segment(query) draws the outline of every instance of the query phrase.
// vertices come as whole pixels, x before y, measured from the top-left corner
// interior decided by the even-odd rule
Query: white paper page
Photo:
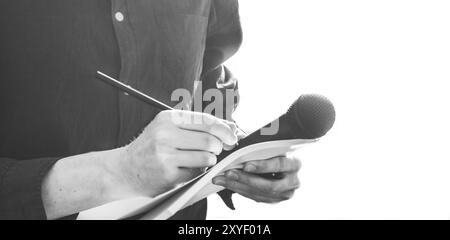
[[[180,185],[173,189],[154,198],[146,197],[145,196],[115,201],[104,205],[81,212],[77,218],[77,220],[112,220],[125,219],[139,214],[148,211],[156,206],[177,192],[182,190],[183,188],[187,187],[207,173],[204,173],[199,176],[184,184]]]
[[[297,149],[306,144],[314,143],[320,139],[313,139],[311,140],[286,140],[266,142],[250,145],[231,154],[220,162],[188,188],[185,188],[171,197],[144,216],[141,220],[163,220],[169,218],[179,211],[186,207],[191,205],[204,198],[223,189],[222,187],[216,186],[211,183],[212,178],[230,169],[238,167],[242,168],[242,163],[253,160],[267,159],[272,157],[279,156]]]

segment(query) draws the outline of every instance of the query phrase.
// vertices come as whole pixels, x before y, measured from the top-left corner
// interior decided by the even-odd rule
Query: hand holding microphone
[[[245,163],[243,170],[231,170],[224,175],[213,179],[213,183],[219,185],[253,200],[260,202],[274,203],[290,199],[299,185],[298,172],[301,166],[300,161],[296,156],[278,156],[278,157],[256,161],[252,161]],[[217,158],[220,160],[226,157],[234,151],[253,144],[267,141],[301,139],[317,139],[323,136],[330,130],[334,123],[335,119],[335,111],[331,102],[324,97],[317,95],[302,95],[289,109],[285,114],[263,128],[251,134],[240,141],[238,147],[228,152],[224,152]],[[233,207],[231,200],[231,192],[225,191],[220,193],[228,206]],[[278,126],[278,131],[267,131],[272,126]],[[275,172],[276,177],[273,176]]]

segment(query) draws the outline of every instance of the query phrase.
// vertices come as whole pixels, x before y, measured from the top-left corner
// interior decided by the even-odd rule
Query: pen
[[[175,109],[145,94],[109,76],[99,71],[96,72],[96,77],[101,80],[110,85],[117,88],[133,97],[157,108],[161,110],[173,110]],[[263,177],[271,179],[282,179],[285,175],[281,173],[269,173],[267,174],[258,174]]]
[[[153,106],[161,110],[174,110],[173,108],[147,95],[111,77],[99,71],[96,72],[96,77],[101,80],[110,85],[117,88],[135,98]]]

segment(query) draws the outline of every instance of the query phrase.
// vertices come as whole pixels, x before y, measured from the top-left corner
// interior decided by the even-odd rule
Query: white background
[[[235,196],[236,211],[228,210],[217,196],[210,197],[208,219],[450,219],[450,213],[450,126],[450,8],[450,1],[414,0],[331,1],[317,0],[311,1],[289,0],[240,0],[241,15],[244,32],[244,43],[240,52],[227,64],[240,79],[242,100],[235,117],[244,129],[254,130],[277,117],[301,94],[314,92],[325,95],[334,102],[337,112],[337,120],[333,130],[318,144],[298,151],[304,165],[299,176],[303,185],[292,200],[276,205],[259,204],[239,196]]]

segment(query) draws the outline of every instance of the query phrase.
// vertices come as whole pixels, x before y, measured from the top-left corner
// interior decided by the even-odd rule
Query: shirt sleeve
[[[210,12],[208,29],[206,43],[203,65],[203,77],[207,76],[211,72],[217,70],[221,65],[238,51],[242,42],[242,31],[239,14],[239,9],[237,0],[213,0],[212,3]]]
[[[229,69],[224,66],[223,63],[236,53],[240,47],[242,42],[242,30],[240,22],[238,0],[213,0],[209,20],[208,34],[207,38],[204,58],[202,78],[201,77],[203,93],[210,89],[219,89],[223,96],[224,103],[222,116],[228,120],[231,120],[231,114],[236,108],[239,102],[239,97],[238,82]],[[228,190],[224,190],[218,194],[230,209],[234,209],[234,205],[232,201],[232,191]],[[227,94],[232,91],[232,99],[227,99]],[[210,102],[204,101],[202,106],[207,106]]]
[[[224,104],[232,106],[224,106],[224,111],[229,111],[222,114],[226,118],[231,118],[231,114],[237,106],[239,101],[238,82],[231,72],[222,64],[237,52],[241,45],[242,41],[242,31],[241,27],[237,0],[213,0],[210,13],[207,38],[206,43],[201,80],[203,94],[210,89],[219,89],[223,96]],[[233,92],[231,102],[225,100],[231,100],[226,98],[226,92]],[[204,101],[203,106],[208,106],[208,101]]]
[[[19,161],[17,160],[6,158],[0,158],[0,219],[26,219],[43,220],[47,219],[41,195],[41,186],[44,178],[53,165],[59,160],[55,158],[45,158]]]

